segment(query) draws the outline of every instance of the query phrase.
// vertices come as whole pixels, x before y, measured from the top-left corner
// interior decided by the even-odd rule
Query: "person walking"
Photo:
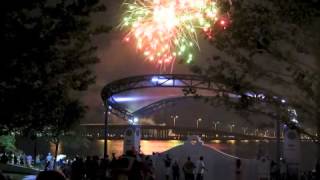
[[[196,167],[194,163],[192,162],[190,157],[188,157],[186,162],[183,166],[183,170],[185,178],[185,180],[194,180],[194,170]]]
[[[177,160],[175,160],[172,166],[172,172],[173,180],[179,180],[180,178],[180,168],[178,163]]]
[[[200,156],[199,160],[197,162],[197,171],[196,180],[203,180],[204,176],[204,174],[205,170],[206,170],[203,156]]]

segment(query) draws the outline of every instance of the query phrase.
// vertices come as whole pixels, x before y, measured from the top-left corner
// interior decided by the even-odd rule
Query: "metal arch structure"
[[[225,87],[221,84],[215,83],[211,80],[203,76],[186,74],[153,74],[147,75],[137,76],[126,78],[114,81],[105,86],[102,91],[101,96],[104,101],[111,97],[112,95],[120,93],[125,91],[137,89],[150,88],[156,88],[154,87],[163,88],[192,88],[208,90],[217,90],[221,91],[221,87]]]
[[[195,96],[184,96],[180,97],[174,97],[161,100],[157,101],[153,103],[143,107],[137,110],[132,113],[133,115],[138,117],[144,115],[151,113],[157,110],[165,108],[169,106],[173,106],[179,101],[185,100],[188,99],[194,99],[197,97]]]
[[[126,119],[130,119],[134,117],[132,113],[123,107],[114,100],[112,96],[119,93],[131,90],[143,89],[150,88],[177,88],[184,89],[186,94],[195,93],[197,89],[205,90],[209,90],[224,93],[225,86],[217,83],[203,76],[186,74],[150,74],[148,75],[134,76],[114,81],[108,84],[102,89],[101,96],[106,110],[105,114],[105,118],[104,149],[104,155],[106,158],[107,152],[107,138],[108,134],[107,132],[108,122],[108,118],[109,112],[114,114],[122,118]]]
[[[122,92],[136,89],[153,88],[192,88],[208,90],[217,90],[221,91],[221,87],[225,87],[221,84],[215,83],[211,80],[203,76],[186,74],[152,74],[150,75],[136,76],[122,79],[114,81],[106,85],[103,89],[101,95],[102,99],[105,100],[112,96],[112,95],[117,94]]]
[[[186,95],[191,94],[195,94],[197,90],[207,90],[216,92],[217,95],[225,96],[226,95],[228,96],[233,95],[243,97],[252,97],[252,96],[244,94],[239,95],[239,93],[228,90],[225,85],[213,82],[213,80],[203,76],[186,74],[153,74],[149,75],[146,75],[130,77],[114,81],[106,85],[101,92],[101,96],[103,101],[106,108],[105,116],[104,151],[104,155],[107,156],[107,138],[108,116],[109,112],[113,113],[122,118],[127,119],[134,117],[133,113],[124,108],[114,100],[112,96],[119,93],[132,90],[151,88],[178,88],[183,89]],[[262,101],[268,103],[276,103],[285,108],[289,110],[289,107],[285,100],[279,97],[262,94],[254,93],[253,98],[259,101]],[[277,141],[278,161],[280,158],[280,121],[281,120],[277,119]]]

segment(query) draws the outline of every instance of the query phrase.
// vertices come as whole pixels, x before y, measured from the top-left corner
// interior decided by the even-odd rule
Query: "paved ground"
[[[17,174],[9,173],[5,173],[5,176],[9,176],[11,180],[35,180],[36,176],[32,175],[25,175]]]

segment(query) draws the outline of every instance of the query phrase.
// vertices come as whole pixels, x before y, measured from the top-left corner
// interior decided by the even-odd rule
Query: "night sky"
[[[107,12],[98,14],[93,17],[93,21],[96,23],[103,23],[107,25],[115,27],[111,32],[104,35],[100,35],[94,39],[94,43],[98,46],[97,54],[100,59],[100,63],[96,64],[94,68],[97,76],[96,83],[90,87],[88,91],[84,93],[83,100],[90,108],[83,122],[86,123],[90,123],[103,122],[103,110],[102,101],[100,95],[103,86],[112,81],[122,78],[136,75],[151,74],[158,73],[159,69],[154,64],[144,61],[140,55],[136,50],[134,45],[123,42],[123,34],[116,27],[119,23],[121,18],[121,1],[111,0],[105,0],[104,2],[107,8]],[[176,105],[150,115],[148,120],[153,119],[155,123],[173,123],[170,119],[170,115],[175,114],[179,114],[180,118],[177,121],[177,125],[181,124],[189,126],[195,126],[195,119],[201,117],[204,119],[202,123],[203,126],[212,126],[212,121],[220,120],[226,124],[233,122],[237,124],[246,124],[242,126],[249,126],[246,122],[238,120],[237,116],[233,113],[227,113],[221,108],[215,109],[209,105],[202,102],[191,100],[189,100]],[[154,89],[152,90],[135,91],[122,94],[124,96],[132,95],[145,97],[146,100],[127,104],[132,111],[142,106],[155,101],[161,99],[165,96],[182,96],[181,90]],[[196,56],[195,60],[197,64],[204,65],[207,59],[211,57],[214,53],[213,47],[209,45],[199,35],[201,50]],[[176,64],[173,73],[190,73],[187,65]],[[125,123],[114,116],[111,121],[119,123]],[[257,119],[262,117],[253,117]]]

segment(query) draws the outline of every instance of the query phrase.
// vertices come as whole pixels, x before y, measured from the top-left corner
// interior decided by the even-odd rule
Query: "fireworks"
[[[172,64],[177,58],[185,60],[186,63],[191,63],[194,57],[193,52],[199,48],[197,37],[197,31],[201,30],[207,34],[212,31],[213,24],[219,20],[219,14],[216,3],[211,0],[136,0],[132,3],[123,3],[126,9],[123,20],[120,25],[121,28],[128,31],[124,39],[126,41],[134,40],[136,44],[138,51],[143,53],[146,59],[150,61],[155,62],[161,66],[165,66],[167,64]]]

